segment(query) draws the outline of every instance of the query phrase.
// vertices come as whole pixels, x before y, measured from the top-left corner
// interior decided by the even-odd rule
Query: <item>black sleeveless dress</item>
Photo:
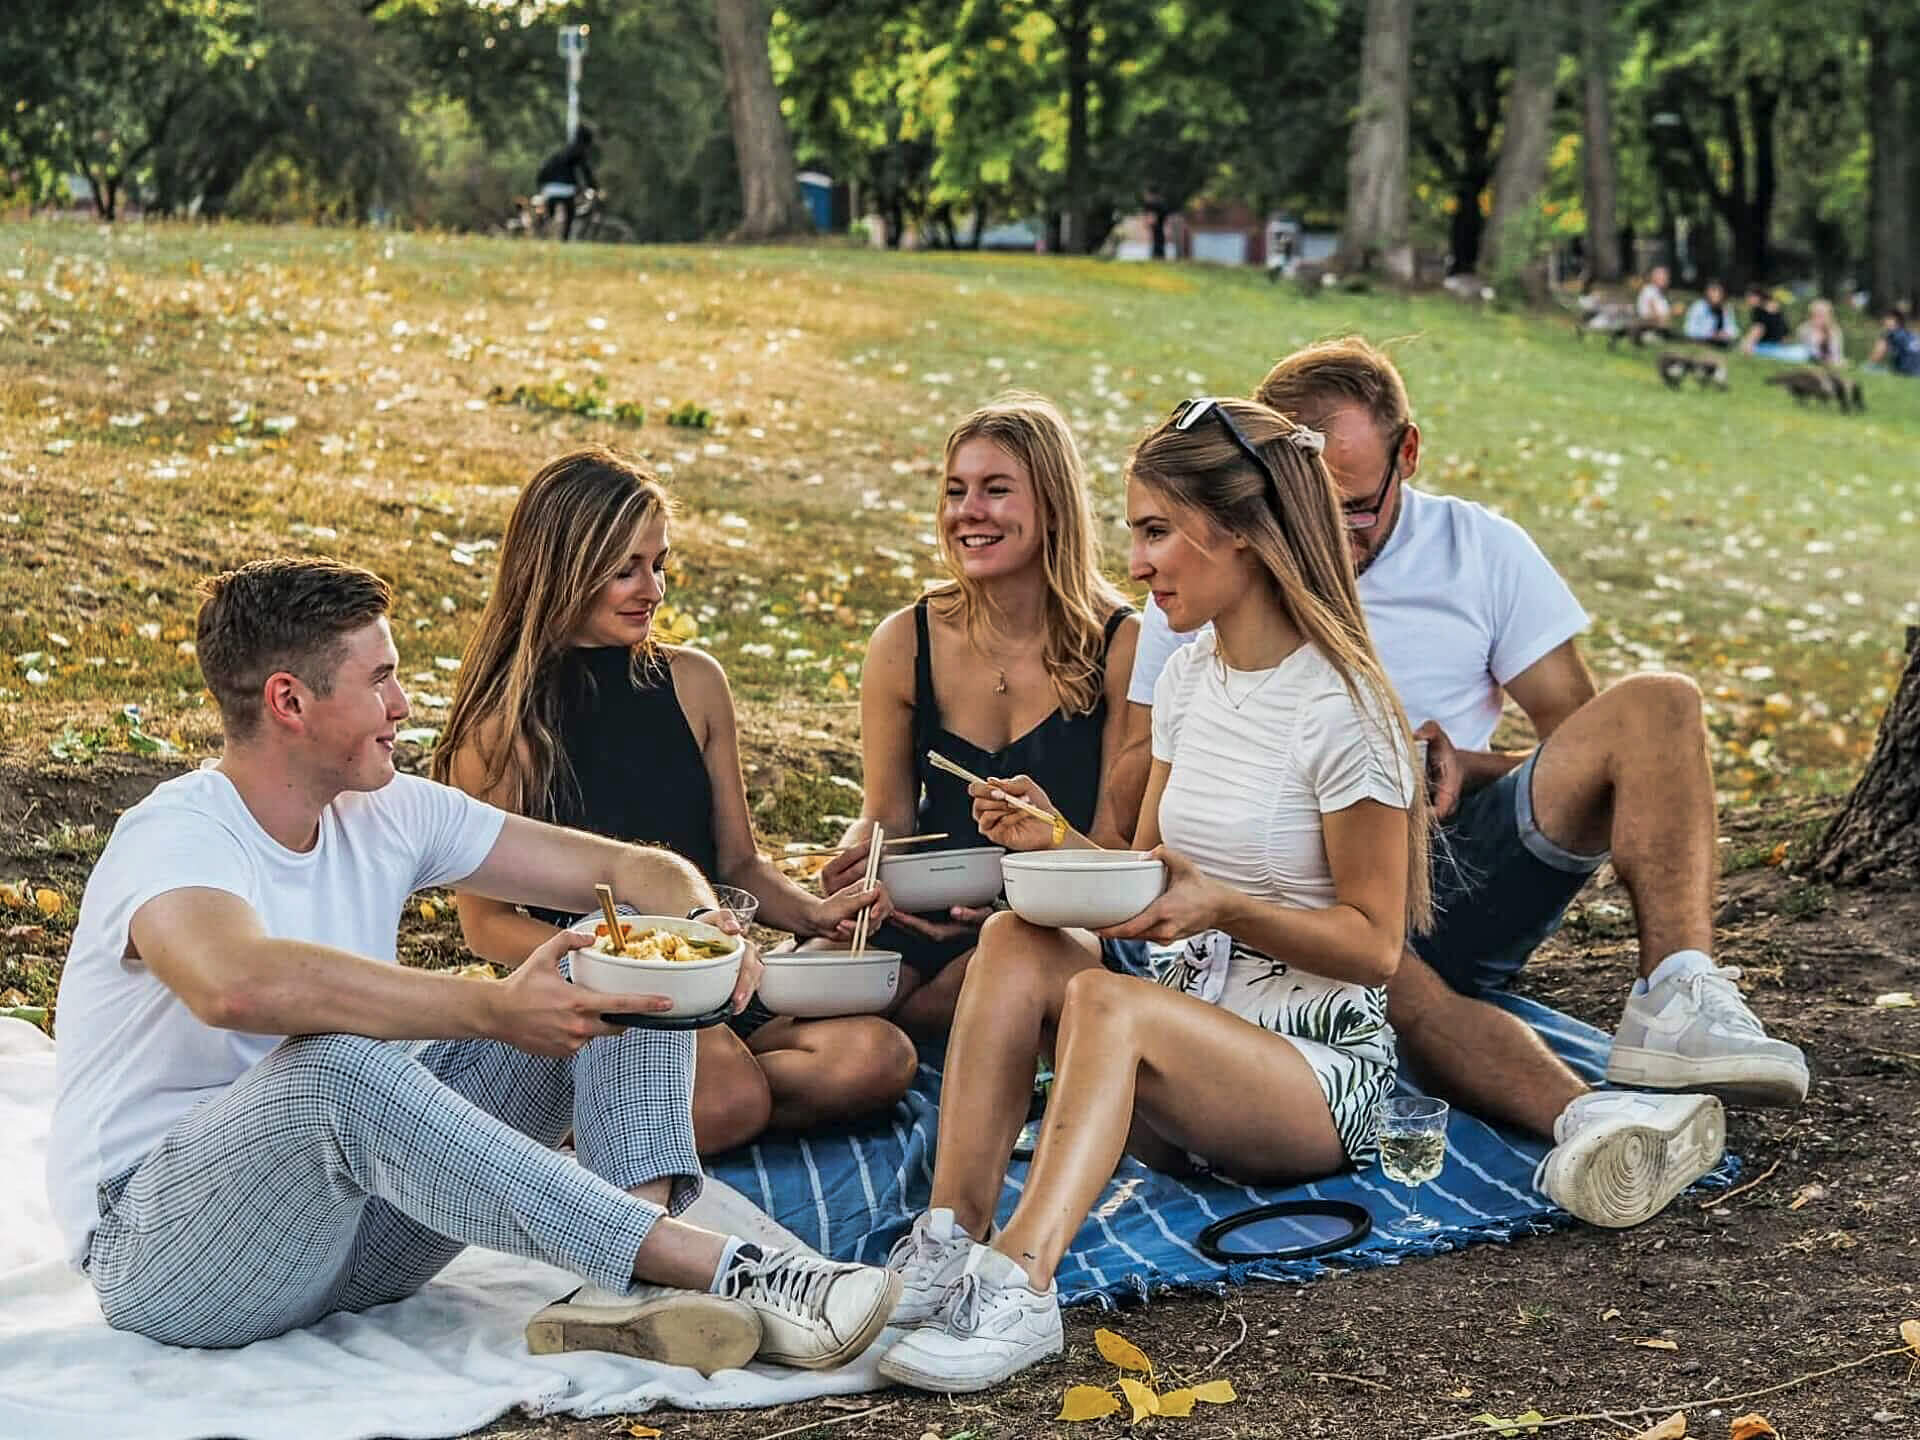
[[[549,817],[556,823],[625,841],[674,850],[712,879],[717,862],[711,785],[700,747],[680,705],[666,656],[638,659],[625,647],[580,647],[561,656],[553,680],[559,702],[557,744],[571,765],[571,775],[557,777],[549,792]],[[530,915],[563,927],[576,917],[529,908]]]
[[[925,757],[931,748],[978,775],[993,777],[1026,774],[1039,783],[1068,822],[1083,833],[1091,824],[1099,801],[1104,731],[1108,710],[1104,686],[1092,711],[1071,717],[1057,707],[1043,721],[996,752],[983,749],[942,727],[934,692],[927,597],[923,595],[914,606],[917,645],[912,733],[914,766],[918,793],[916,833],[946,832],[950,839],[926,848],[959,849],[988,845],[972,818],[972,801],[964,781],[932,766]],[[971,935],[937,942],[888,923],[875,933],[876,946],[900,951],[904,961],[926,980],[976,943]],[[1101,662],[1102,681],[1113,636],[1132,609],[1123,605],[1110,615],[1105,624]],[[950,915],[933,911],[923,918],[948,923]]]

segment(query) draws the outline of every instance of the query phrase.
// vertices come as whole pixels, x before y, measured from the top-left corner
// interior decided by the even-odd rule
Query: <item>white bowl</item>
[[[878,875],[897,909],[909,912],[945,910],[955,906],[979,907],[988,905],[1000,894],[1002,886],[1001,859],[1005,853],[1002,848],[991,846],[883,856]]]
[[[811,1018],[882,1012],[891,1006],[898,992],[900,952],[869,948],[856,958],[849,951],[795,950],[763,955],[764,971],[758,993],[761,1003],[774,1014]]]
[[[1165,865],[1141,852],[1072,849],[1010,854],[1001,861],[1009,908],[1031,923],[1049,927],[1099,928],[1119,924],[1146,909],[1166,887]]]
[[[674,917],[621,913],[620,920],[632,930],[663,929],[698,940],[732,940],[733,950],[723,955],[687,962],[627,958],[584,947],[571,953],[572,979],[589,989],[615,995],[665,995],[673,1002],[667,1011],[653,1013],[665,1016],[692,1016],[710,1013],[726,1004],[736,984],[744,953],[743,937],[729,935],[708,923]],[[579,933],[594,934],[605,927],[602,917],[591,914],[570,927]]]

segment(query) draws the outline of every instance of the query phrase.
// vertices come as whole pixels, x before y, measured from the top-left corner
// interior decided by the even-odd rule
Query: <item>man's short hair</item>
[[[319,696],[330,694],[346,636],[390,612],[391,590],[387,582],[367,570],[322,557],[284,557],[253,562],[202,581],[196,636],[197,658],[206,684],[220,707],[224,731],[230,739],[248,739],[262,720],[262,691],[268,676],[281,671],[291,672]]]
[[[1316,342],[1285,357],[1266,375],[1253,398],[1302,425],[1320,429],[1328,412],[1344,404],[1358,404],[1370,414],[1385,443],[1390,445],[1412,418],[1404,381],[1387,354],[1357,335]]]

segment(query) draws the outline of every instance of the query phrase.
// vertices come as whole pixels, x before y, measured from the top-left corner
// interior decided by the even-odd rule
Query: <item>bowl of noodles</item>
[[[572,927],[576,932],[594,935],[593,944],[572,953],[571,972],[575,981],[587,988],[613,995],[664,995],[673,1003],[663,1016],[684,1017],[710,1014],[727,1003],[735,986],[744,953],[744,939],[703,922],[675,917],[622,913],[620,939],[616,943],[603,916],[586,916]]]

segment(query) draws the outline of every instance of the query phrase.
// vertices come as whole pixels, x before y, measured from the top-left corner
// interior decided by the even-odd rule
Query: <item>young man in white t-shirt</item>
[[[163,784],[121,817],[89,880],[61,984],[48,1187],[74,1263],[90,1277],[110,1323],[176,1345],[232,1347],[411,1294],[472,1243],[562,1265],[608,1292],[549,1306],[527,1330],[534,1349],[606,1348],[710,1371],[762,1358],[820,1369],[864,1350],[890,1314],[898,1283],[883,1270],[776,1253],[675,1220],[701,1189],[691,1123],[692,1033],[612,1025],[602,1013],[666,1010],[664,996],[609,996],[569,983],[568,954],[588,937],[563,931],[499,984],[399,966],[396,926],[413,890],[449,884],[499,899],[586,912],[600,880],[648,913],[703,913],[716,905],[708,883],[679,857],[517,817],[393,767],[395,730],[407,715],[382,579],[332,560],[288,559],[253,563],[208,582],[197,630],[199,663],[226,730],[222,758]],[[760,968],[750,953],[734,1001],[744,1004]],[[571,1129],[578,1160],[557,1149]]]
[[[1589,618],[1524,530],[1476,504],[1411,489],[1421,433],[1411,418],[1403,384],[1385,355],[1356,338],[1319,343],[1280,362],[1255,395],[1326,436],[1324,459],[1343,496],[1359,589],[1376,649],[1429,755],[1429,783],[1444,843],[1436,843],[1435,930],[1417,939],[1389,988],[1389,1017],[1405,1050],[1434,1082],[1470,1108],[1557,1140],[1538,1182],[1560,1205],[1595,1224],[1628,1226],[1651,1215],[1718,1160],[1724,1119],[1711,1095],[1592,1092],[1526,1024],[1478,996],[1503,987],[1558,925],[1567,905],[1609,857],[1634,901],[1639,937],[1639,967],[1610,1056],[1613,1082],[1675,1092],[1712,1092],[1732,1099],[1792,1105],[1805,1097],[1808,1069],[1793,1045],[1768,1038],[1733,984],[1739,973],[1711,962],[1717,823],[1697,688],[1672,674],[1634,675],[1598,692],[1575,644]],[[1114,814],[1137,813],[1146,772],[1149,706],[1161,667],[1182,642],[1150,601],[1135,657],[1129,742],[1113,773]],[[1489,748],[1507,698],[1527,714],[1537,746],[1517,753]]]

